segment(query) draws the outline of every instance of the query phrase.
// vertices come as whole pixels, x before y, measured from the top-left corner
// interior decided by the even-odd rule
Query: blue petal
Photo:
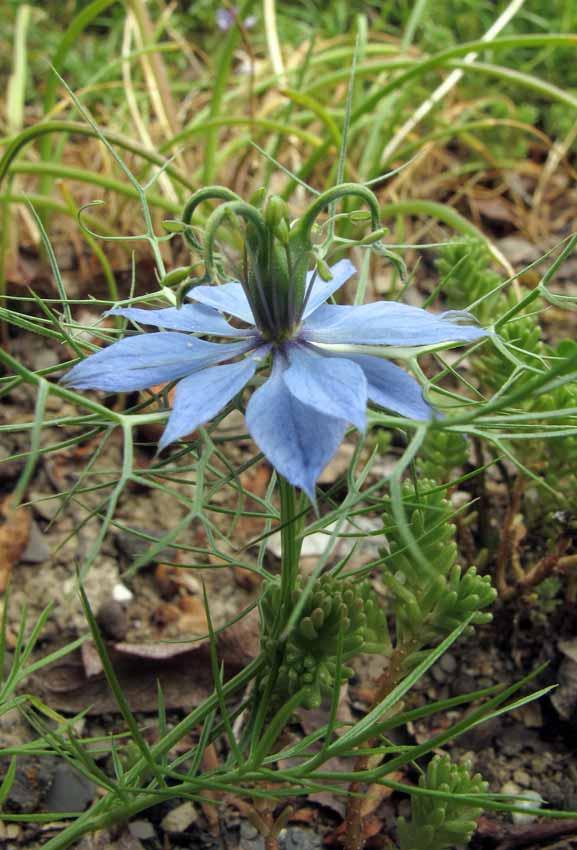
[[[187,296],[200,303],[236,317],[254,326],[255,320],[250,305],[241,284],[237,282],[217,285],[199,285],[188,291]]]
[[[295,344],[286,347],[290,367],[283,373],[284,380],[291,393],[301,402],[326,415],[352,423],[361,431],[366,430],[367,383],[363,370],[353,360],[334,357],[324,357],[308,347]]]
[[[159,444],[160,450],[176,440],[192,432],[201,425],[205,424],[225,407],[231,399],[241,391],[253,376],[259,363],[259,357],[250,356],[238,362],[204,369],[185,378],[178,383],[175,392],[172,412]]]
[[[368,355],[347,355],[347,357],[361,368],[366,378],[368,385],[368,397],[373,403],[411,419],[422,420],[431,419],[434,414],[433,410],[423,397],[421,386],[413,377],[394,364],[387,360]]]
[[[420,308],[389,301],[380,301],[358,306],[323,305],[304,324],[301,337],[312,342],[360,345],[418,346],[447,342],[470,342],[478,340],[488,335],[487,331],[477,326],[456,323],[454,314],[434,314]]]
[[[214,309],[198,304],[187,304],[179,308],[151,309],[131,308],[114,308],[108,311],[106,315],[119,315],[144,325],[150,325],[165,329],[214,335],[234,337],[246,336],[255,332],[251,330],[242,330],[234,328]]]
[[[308,272],[306,282],[306,288],[306,292],[314,276],[314,282],[311,289],[302,318],[306,318],[316,311],[333,293],[346,283],[349,278],[356,273],[356,269],[352,263],[347,259],[343,259],[331,267],[332,278],[328,281],[323,280],[317,272],[315,277],[315,271]]]
[[[246,419],[249,431],[257,445],[280,475],[292,484],[304,490],[313,502],[315,498],[315,484],[321,472],[337,450],[345,433],[347,425],[346,420],[329,417],[300,402],[289,390],[282,376],[287,367],[281,356],[276,356],[272,373],[267,382],[253,394],[247,406]]]
[[[91,355],[73,367],[63,378],[63,383],[79,389],[94,389],[112,392],[127,392],[147,388],[181,378],[199,369],[230,359],[246,352],[255,346],[255,340],[223,344],[213,343],[181,333],[160,332],[151,334],[140,334],[125,338]]]

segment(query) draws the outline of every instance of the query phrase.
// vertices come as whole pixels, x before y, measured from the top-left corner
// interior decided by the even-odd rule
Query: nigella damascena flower
[[[474,342],[488,334],[484,329],[463,322],[463,313],[436,314],[397,302],[383,301],[357,306],[327,304],[326,300],[356,272],[347,259],[337,262],[325,276],[308,271],[304,295],[297,299],[257,298],[264,290],[236,282],[196,286],[187,294],[194,303],[164,309],[116,308],[109,313],[163,329],[156,333],[131,335],[84,359],[65,376],[66,383],[74,388],[121,392],[138,390],[177,380],[172,411],[160,442],[161,449],[210,421],[251,381],[257,370],[272,362],[268,379],[252,393],[246,408],[246,421],[251,437],[279,473],[314,499],[315,484],[323,468],[334,455],[349,424],[364,432],[368,402],[412,419],[427,420],[434,414],[415,379],[387,359],[401,348]],[[227,321],[231,316],[245,325],[236,328]],[[222,338],[222,342],[207,341],[203,336]]]

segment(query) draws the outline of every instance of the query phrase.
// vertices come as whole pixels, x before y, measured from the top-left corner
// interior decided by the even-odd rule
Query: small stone
[[[521,769],[516,769],[513,775],[513,780],[521,786],[527,788],[531,785],[531,777],[526,771]]]
[[[438,684],[442,684],[446,682],[447,676],[445,672],[442,668],[440,664],[436,664],[431,670],[432,677]]]
[[[457,668],[457,662],[454,656],[449,653],[445,653],[440,660],[439,665],[443,670],[446,673],[451,675],[454,674]]]
[[[512,235],[503,238],[498,241],[498,247],[508,260],[515,266],[528,264],[538,259],[540,253],[536,246],[522,237]]]
[[[55,768],[53,782],[45,802],[46,810],[54,812],[82,812],[94,798],[96,789],[93,783],[66,763],[60,763]]]
[[[551,697],[551,701],[560,717],[568,721],[572,719],[577,711],[577,662],[565,652],[566,656],[562,661],[557,674],[558,682],[558,686]]]
[[[46,541],[45,537],[36,522],[32,520],[30,527],[29,535],[27,545],[20,559],[23,563],[37,564],[42,563],[49,559],[51,553]]]
[[[162,536],[157,532],[149,529],[135,528],[134,532],[140,532],[147,537],[142,537],[137,534],[124,531],[120,532],[116,538],[116,545],[121,554],[130,561],[136,560],[143,556],[147,551],[153,547],[156,539]],[[150,563],[154,563],[171,562],[175,560],[176,554],[176,550],[171,547],[165,547],[155,554]]]
[[[6,826],[6,839],[14,841],[19,839],[22,831],[22,827],[16,823],[7,823]]]
[[[149,840],[156,837],[156,833],[152,824],[146,820],[136,820],[129,823],[128,828],[131,835],[135,838],[141,841]]]
[[[506,795],[515,796],[521,793],[521,788],[513,781],[509,780],[503,784],[500,790],[501,793]]]
[[[113,586],[112,596],[113,600],[119,603],[127,603],[133,600],[134,595],[130,589],[123,584],[119,582]]]
[[[46,521],[53,521],[61,508],[61,503],[60,499],[46,499],[47,494],[32,489],[29,493],[29,498],[33,512]]]
[[[540,809],[543,803],[543,800],[540,794],[533,790],[524,790],[522,793],[524,799],[516,800],[516,805],[522,808],[531,809]],[[512,818],[513,822],[518,825],[527,825],[537,820],[538,815],[528,812],[512,812]]]
[[[129,625],[127,613],[123,605],[112,599],[100,605],[96,615],[96,620],[101,630],[104,637],[117,641],[123,641],[127,634]]]
[[[39,758],[23,756],[17,759],[16,773],[5,803],[6,809],[11,812],[27,814],[37,811],[49,790],[52,784],[56,765],[54,759],[48,758],[37,759]],[[2,769],[7,768],[7,762]],[[0,779],[5,778],[0,773]]]
[[[173,809],[165,816],[161,822],[161,826],[164,831],[170,833],[184,833],[197,818],[197,814],[193,804],[189,801],[180,805]]]
[[[265,850],[264,838],[253,825],[245,819],[241,820],[240,837],[240,846],[245,850]]]
[[[318,850],[322,845],[320,836],[316,834],[313,830],[294,826],[283,830],[279,836],[281,845],[286,850]]]

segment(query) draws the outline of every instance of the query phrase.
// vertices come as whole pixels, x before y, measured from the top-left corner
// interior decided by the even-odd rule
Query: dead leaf
[[[133,711],[152,712],[157,711],[157,684],[162,687],[166,708],[190,710],[213,692],[212,672],[208,639],[195,642],[177,643],[138,643],[122,642],[108,646],[108,654],[127,700]],[[89,649],[84,649],[84,656],[78,651],[44,670],[41,675],[32,677],[29,689],[51,707],[66,713],[74,713],[88,709],[89,715],[117,712],[118,707],[102,673],[94,675],[98,666]],[[224,668],[225,679],[235,675],[257,655],[259,650],[258,613],[255,609],[243,619],[217,636],[217,651]]]
[[[515,215],[512,205],[508,203],[501,197],[495,198],[476,198],[471,200],[471,205],[474,211],[493,221],[498,221],[510,223],[515,223]]]
[[[4,592],[8,584],[13,566],[19,561],[27,546],[31,523],[31,513],[27,507],[14,507],[11,496],[7,496],[0,504],[0,592]]]
[[[239,587],[248,592],[252,592],[258,589],[261,584],[261,577],[256,572],[236,566],[232,567],[235,582]]]
[[[178,606],[182,614],[179,624],[179,630],[184,635],[205,635],[208,631],[208,624],[206,612],[203,600],[199,596],[186,595],[182,595],[178,602]]]
[[[393,789],[389,787],[379,784],[371,784],[369,787],[361,805],[361,816],[365,818],[374,813],[378,808],[383,800],[387,799],[393,794]],[[387,780],[399,782],[405,778],[403,772],[398,771],[394,771],[390,774],[387,774]]]

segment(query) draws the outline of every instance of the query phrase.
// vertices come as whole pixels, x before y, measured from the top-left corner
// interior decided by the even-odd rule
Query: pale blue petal
[[[313,502],[315,498],[315,485],[320,473],[338,449],[346,430],[347,424],[345,420],[329,417],[300,402],[289,390],[282,376],[286,366],[281,357],[276,356],[272,374],[263,386],[256,390],[249,401],[246,412],[246,420],[249,431],[257,445],[280,475],[290,483],[304,490]]]
[[[347,357],[361,368],[366,378],[368,385],[368,396],[371,401],[378,405],[408,418],[419,420],[427,420],[432,418],[434,414],[433,410],[423,397],[421,386],[413,377],[390,361],[369,355],[347,355]]]
[[[199,285],[188,291],[187,296],[195,301],[236,317],[249,324],[255,325],[255,320],[249,303],[241,284],[237,282],[217,285]]]
[[[147,309],[129,307],[125,308],[121,307],[110,309],[105,315],[116,315],[121,316],[144,325],[150,325],[164,329],[232,337],[241,337],[254,334],[254,330],[242,330],[234,328],[214,309],[200,304],[186,304],[179,308]]]
[[[478,340],[488,335],[487,331],[477,326],[464,324],[456,321],[454,314],[434,314],[420,308],[389,301],[381,301],[358,306],[322,305],[304,324],[300,337],[311,342],[342,344],[365,345],[414,346],[434,344],[444,342],[470,342]]]
[[[361,367],[351,360],[337,357],[324,357],[308,347],[294,344],[286,347],[289,365],[283,375],[284,380],[291,393],[301,402],[326,415],[349,422],[361,431],[366,430],[367,381]]]
[[[192,432],[201,425],[205,424],[222,410],[245,386],[253,376],[259,364],[258,357],[250,356],[238,362],[207,368],[189,375],[177,384],[174,396],[173,409],[165,429],[159,442],[159,451],[174,441]]]
[[[126,392],[143,389],[178,379],[197,370],[235,357],[255,347],[255,340],[223,344],[213,343],[184,334],[169,332],[159,332],[151,334],[139,334],[125,338],[89,356],[72,368],[62,379],[65,384],[80,389],[94,389],[112,392]]]
[[[326,282],[317,272],[313,271],[307,273],[305,292],[307,291],[311,281],[314,276],[314,282],[302,318],[306,318],[316,311],[331,295],[347,282],[350,277],[356,273],[356,269],[352,263],[347,259],[343,259],[331,267],[332,278]]]

